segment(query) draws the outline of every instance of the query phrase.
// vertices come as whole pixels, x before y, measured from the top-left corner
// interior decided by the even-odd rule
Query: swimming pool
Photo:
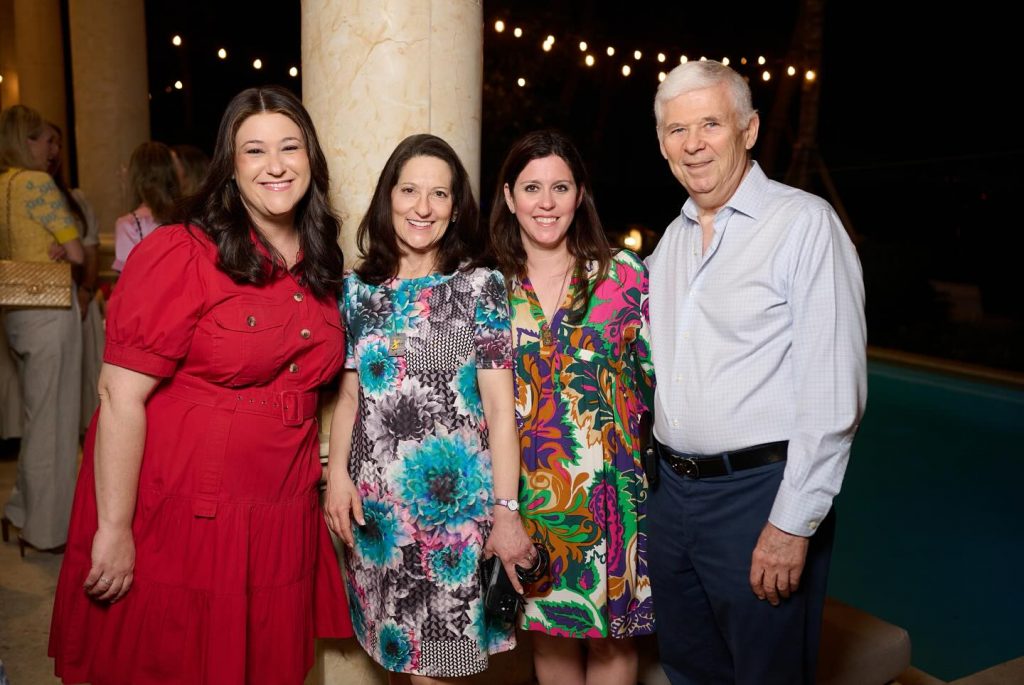
[[[854,446],[843,490],[837,500],[838,523],[829,594],[909,630],[913,644],[913,665],[947,681],[1024,654],[1024,390],[878,361],[870,361],[868,407]]]

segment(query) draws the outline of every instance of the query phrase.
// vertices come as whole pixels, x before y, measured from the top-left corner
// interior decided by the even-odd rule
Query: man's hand
[[[767,599],[772,606],[779,606],[780,598],[787,598],[798,588],[801,574],[805,563],[810,538],[790,534],[767,522],[763,529],[753,552],[750,575],[750,585],[755,595],[762,600]]]

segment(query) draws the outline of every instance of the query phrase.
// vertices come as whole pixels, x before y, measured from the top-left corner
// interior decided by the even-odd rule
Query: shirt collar
[[[739,212],[756,220],[758,217],[764,195],[770,181],[756,161],[752,161],[750,168],[733,195],[723,206],[721,211],[727,208]],[[699,223],[698,214],[698,207],[692,198],[688,198],[682,207],[681,215],[691,222]]]

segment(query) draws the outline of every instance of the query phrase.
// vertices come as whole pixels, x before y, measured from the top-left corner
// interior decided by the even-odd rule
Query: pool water
[[[870,362],[868,408],[856,440],[842,493],[837,500],[838,525],[828,594],[909,630],[915,666],[948,681],[1024,654],[1024,391],[880,362]]]

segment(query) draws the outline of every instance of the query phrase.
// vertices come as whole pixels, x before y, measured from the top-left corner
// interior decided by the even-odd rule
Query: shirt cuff
[[[174,359],[169,359],[156,354],[112,343],[108,341],[105,347],[103,358],[104,362],[149,375],[166,378],[172,376],[177,367],[178,361]]]
[[[74,226],[54,231],[53,236],[55,240],[58,244],[63,244],[80,237],[77,229]]]
[[[778,528],[790,534],[806,537],[812,537],[832,507],[832,498],[827,496],[816,496],[794,490],[783,479],[776,496],[768,521]]]

